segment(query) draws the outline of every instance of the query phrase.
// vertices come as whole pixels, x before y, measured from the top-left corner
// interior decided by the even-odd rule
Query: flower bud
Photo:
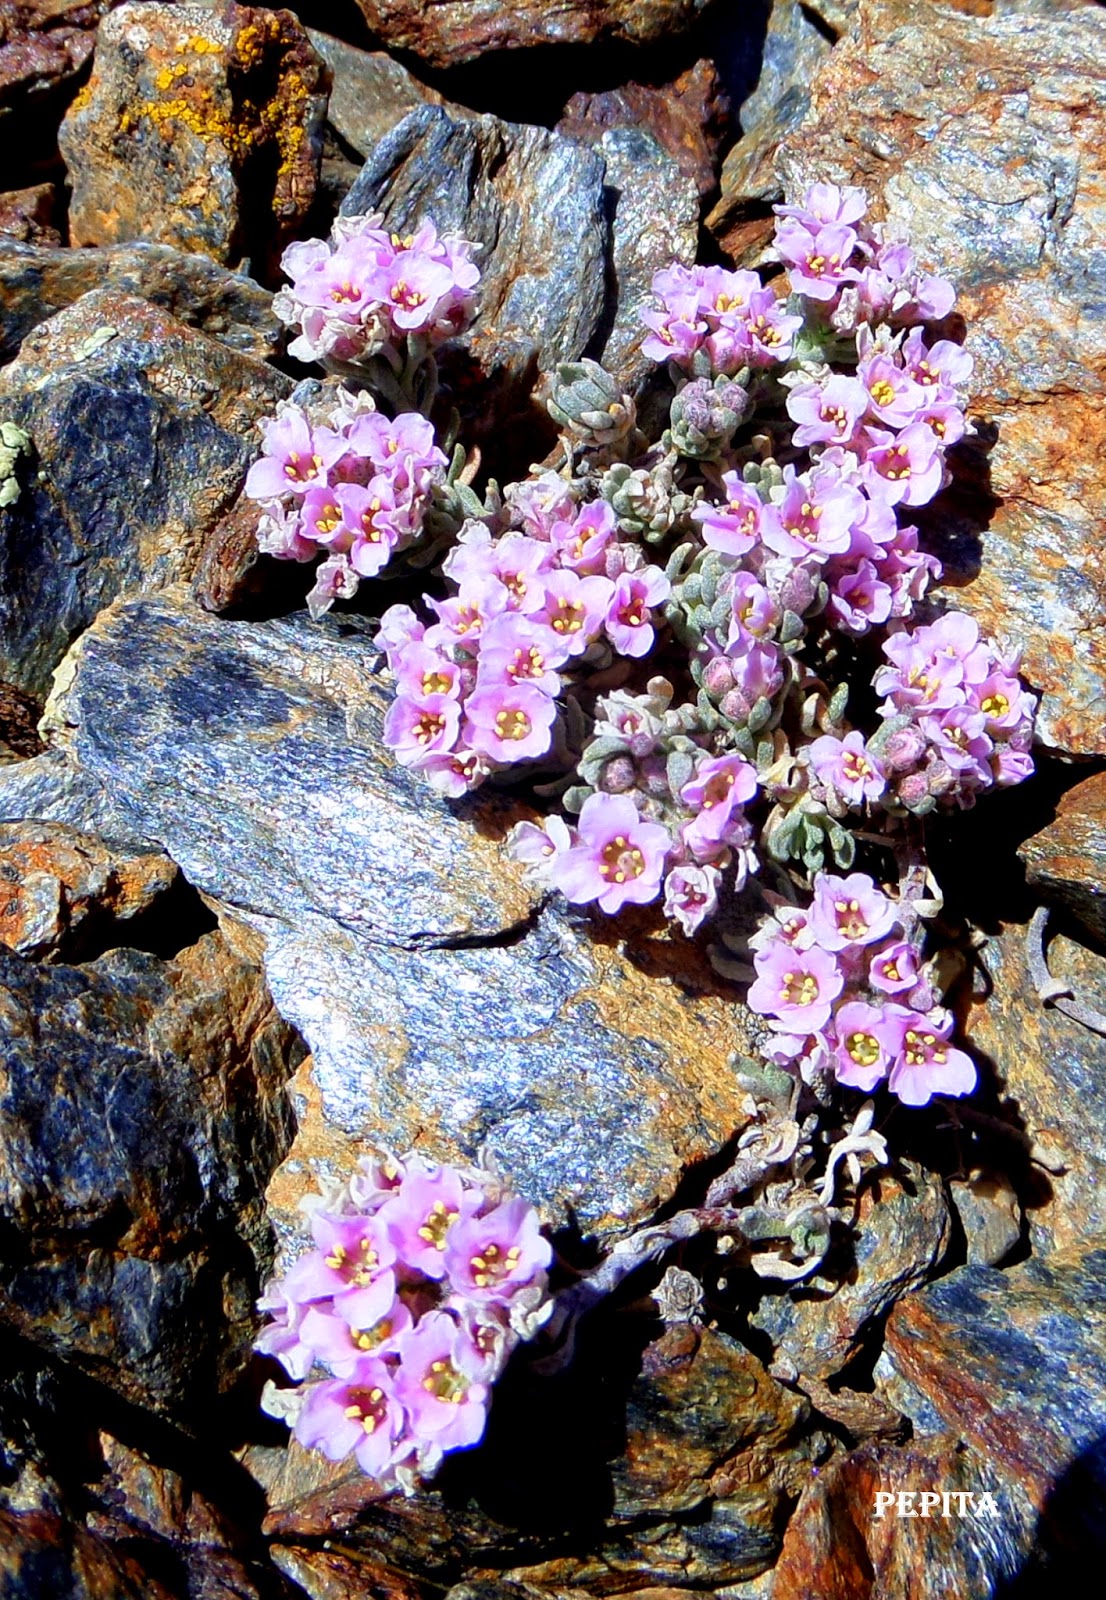
[[[719,709],[728,720],[742,726],[747,720],[752,709],[753,703],[741,689],[734,688],[723,697]]]
[[[558,425],[578,438],[596,447],[617,443],[632,433],[636,420],[636,409],[633,399],[622,391],[614,378],[600,365],[588,358],[577,362],[558,364],[556,380],[546,404],[549,414]]]
[[[922,758],[926,747],[925,736],[915,727],[907,727],[891,735],[877,752],[887,770],[892,773],[907,772],[914,768]]]
[[[628,755],[620,755],[612,758],[605,763],[599,776],[598,788],[605,793],[616,794],[628,792],[635,788],[637,781],[637,773],[634,761]]]
[[[703,671],[702,683],[707,692],[715,697],[722,697],[735,687],[735,679],[731,662],[723,655],[712,657]]]
[[[670,426],[673,445],[684,456],[697,459],[717,459],[729,445],[749,405],[749,396],[740,383],[721,376],[713,385],[707,379],[697,379],[685,385],[672,402]]]

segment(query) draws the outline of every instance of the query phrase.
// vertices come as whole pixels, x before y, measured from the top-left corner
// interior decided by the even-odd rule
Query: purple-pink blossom
[[[664,826],[643,821],[631,797],[598,792],[589,796],[582,807],[571,847],[554,858],[549,881],[575,903],[597,901],[603,912],[612,913],[629,903],[647,903],[658,896],[665,859],[673,840]]]

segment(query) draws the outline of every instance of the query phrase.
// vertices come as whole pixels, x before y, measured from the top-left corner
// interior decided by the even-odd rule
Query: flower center
[[[856,900],[835,902],[834,906],[838,928],[849,939],[860,938],[869,931],[869,925],[861,913],[859,904]]]
[[[642,626],[645,622],[645,606],[643,597],[636,596],[619,610],[619,620],[624,625],[632,627]]]
[[[490,1243],[483,1248],[482,1252],[470,1258],[470,1265],[473,1271],[473,1281],[476,1286],[482,1288],[506,1276],[516,1267],[521,1255],[520,1247],[512,1246],[504,1253],[496,1243]]]
[[[379,1257],[370,1238],[364,1237],[358,1242],[355,1255],[351,1258],[349,1251],[341,1244],[336,1244],[325,1258],[325,1264],[333,1270],[342,1272],[353,1283],[362,1288],[372,1283],[374,1270],[379,1264]]]
[[[314,525],[320,533],[330,534],[341,524],[341,514],[336,504],[332,503],[321,509],[315,519]]]
[[[819,985],[816,977],[809,973],[786,973],[781,990],[781,998],[784,1003],[801,1007],[805,1007],[815,1003],[819,995]]]
[[[895,397],[895,391],[893,386],[887,378],[883,378],[876,381],[871,387],[870,391],[872,398],[878,406],[885,407],[891,404]]]
[[[415,309],[425,303],[427,297],[416,289],[410,286],[406,281],[401,279],[393,287],[391,291],[391,298],[394,303],[408,310]]]
[[[873,1034],[861,1032],[856,1032],[848,1036],[846,1043],[846,1050],[851,1059],[857,1064],[864,1067],[870,1067],[878,1061],[880,1054],[880,1045]]]
[[[424,695],[439,694],[447,693],[451,685],[451,680],[446,674],[436,671],[428,671],[422,675],[422,691]]]
[[[560,633],[574,633],[584,628],[584,606],[581,601],[562,599],[557,602],[557,610],[550,623],[554,630]]]
[[[516,681],[543,677],[546,669],[543,655],[537,646],[531,646],[526,649],[520,647],[516,649],[508,669],[509,676]]]
[[[625,836],[619,835],[608,842],[601,854],[599,872],[604,879],[618,884],[640,877],[645,869],[644,857],[640,849],[631,845]]]
[[[997,691],[987,696],[981,703],[981,708],[986,715],[994,717],[1001,717],[1007,714],[1010,708],[1010,703],[1006,696]]]
[[[429,712],[423,712],[414,722],[412,730],[413,736],[418,743],[424,746],[428,745],[441,735],[445,728],[445,717],[441,714]]]
[[[367,1390],[347,1390],[347,1404],[344,1416],[359,1423],[366,1434],[372,1434],[385,1419],[387,1411],[383,1390],[377,1387]]]
[[[431,1363],[428,1373],[422,1380],[423,1388],[437,1400],[450,1404],[460,1404],[465,1398],[468,1388],[468,1380],[447,1360],[438,1360]]]
[[[850,780],[859,781],[871,775],[873,771],[865,756],[856,752],[846,752],[843,762],[843,766],[847,776]]]
[[[735,782],[735,775],[729,771],[716,774],[710,778],[704,788],[703,809],[711,809],[720,804],[724,804],[728,798]]]
[[[368,1352],[377,1349],[386,1339],[390,1337],[393,1330],[393,1323],[389,1318],[383,1318],[369,1329],[351,1330],[351,1336],[353,1341],[360,1350]]]
[[[333,286],[331,290],[331,300],[338,303],[356,302],[360,300],[362,292],[359,286],[355,285],[349,279]]]
[[[497,736],[503,740],[516,741],[527,738],[533,728],[530,718],[523,710],[516,708],[509,708],[498,711],[495,720]]]
[[[418,1237],[440,1252],[444,1251],[446,1234],[459,1213],[455,1210],[449,1210],[441,1200],[435,1202],[418,1231]]]
[[[944,1065],[947,1059],[947,1053],[943,1048],[939,1048],[939,1042],[934,1034],[930,1033],[921,1034],[913,1030],[908,1030],[905,1035],[904,1042],[906,1063],[911,1066],[922,1066],[932,1062],[938,1065]]]
[[[323,465],[321,457],[315,453],[309,457],[297,452],[293,452],[288,455],[284,470],[287,477],[292,481],[303,482],[311,481],[320,475]]]

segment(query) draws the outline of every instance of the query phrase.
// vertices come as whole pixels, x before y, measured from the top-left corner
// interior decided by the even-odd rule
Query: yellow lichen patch
[[[221,43],[208,39],[201,35],[194,35],[184,42],[177,45],[177,51],[182,52],[187,50],[200,55],[210,55],[219,54],[224,48]]]
[[[92,97],[92,85],[90,80],[84,84],[75,97],[70,108],[70,114],[78,113],[84,110],[90,102]]]

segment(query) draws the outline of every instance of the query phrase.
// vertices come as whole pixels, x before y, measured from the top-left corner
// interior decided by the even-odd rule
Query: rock
[[[1025,865],[1028,883],[1046,899],[1072,913],[1097,939],[1106,940],[1106,774],[1096,774],[1067,791],[1057,802],[1056,818],[1047,828],[1021,845],[1018,853]]]
[[[494,435],[504,408],[523,409],[538,366],[549,372],[557,362],[577,359],[599,333],[605,309],[608,227],[604,204],[604,162],[598,153],[541,127],[511,125],[489,115],[457,120],[440,107],[426,106],[409,114],[375,149],[341,208],[349,216],[382,211],[388,227],[405,234],[427,217],[443,232],[454,232],[480,245],[480,310],[472,330],[457,344],[480,376],[467,378],[463,366],[451,374],[458,404],[465,410],[466,385],[477,384],[470,412]],[[489,397],[497,410],[487,421]]]
[[[824,30],[812,19],[811,9],[795,0],[771,0],[763,47],[761,71],[753,92],[740,105],[741,136],[731,147],[721,168],[721,194],[706,225],[733,258],[755,257],[772,235],[771,203],[782,199],[782,189],[774,164],[779,141],[800,126],[810,107],[810,83],[819,64],[832,48]]]
[[[65,824],[32,822],[0,823],[0,943],[30,960],[51,956],[69,959],[87,950],[107,926],[130,921],[148,910],[173,887],[178,877],[176,865],[163,855],[147,853],[122,856],[94,836],[81,833]]]
[[[312,1549],[273,1544],[269,1551],[273,1563],[312,1600],[421,1600],[423,1590],[403,1575],[333,1548]]]
[[[371,1590],[389,1592],[379,1569],[427,1583],[473,1585],[474,1596],[519,1600],[538,1594],[593,1594],[733,1584],[764,1571],[776,1556],[785,1506],[806,1479],[811,1446],[804,1438],[806,1402],[775,1383],[751,1354],[717,1331],[673,1328],[643,1344],[637,1318],[629,1326],[592,1329],[572,1370],[555,1381],[514,1368],[504,1377],[480,1451],[453,1458],[436,1483],[409,1501],[398,1495],[379,1500],[368,1480],[291,1446],[287,1468],[271,1453],[246,1456],[267,1487],[272,1509],[265,1528],[285,1548],[328,1541],[372,1563]]]
[[[95,290],[27,335],[17,359],[0,373],[0,418],[15,422],[31,436],[35,472],[21,468],[20,498],[0,511],[0,675],[26,690],[43,690],[72,638],[121,590],[162,585],[191,571],[199,542],[237,493],[259,443],[253,424],[291,390],[291,382],[274,369],[186,327],[148,302],[105,289]]]
[[[350,622],[313,625],[303,616],[249,624],[214,620],[175,595],[117,606],[97,619],[64,669],[48,721],[63,758],[38,758],[30,775],[0,773],[0,808],[95,823],[116,837],[120,825],[165,847],[197,888],[247,915],[267,938],[266,969],[280,1010],[304,1033],[315,1058],[296,1085],[302,1108],[295,1158],[283,1170],[275,1220],[285,1230],[303,1226],[293,1201],[314,1183],[305,1159],[343,1163],[381,1137],[401,1149],[418,1144],[446,1158],[491,1155],[557,1224],[570,1206],[583,1230],[610,1232],[642,1219],[671,1194],[685,1166],[712,1153],[746,1122],[745,1100],[727,1060],[745,1042],[741,1012],[695,951],[661,933],[651,911],[613,927],[539,904],[495,843],[518,810],[492,796],[466,807],[444,803],[387,755],[379,731],[389,695],[379,675],[379,656]],[[95,785],[112,817],[96,807]]]
[[[906,1600],[942,1600],[953,1596],[981,1600],[1021,1592],[1003,1587],[1018,1575],[1033,1546],[1034,1515],[1020,1486],[999,1477],[991,1464],[947,1434],[901,1446],[870,1444],[825,1465],[809,1482],[788,1525],[771,1592],[771,1600],[874,1600],[875,1596]],[[959,1513],[959,1494],[981,1495],[990,1492],[996,1506],[995,1514]],[[895,1503],[877,1513],[877,1493],[913,1493],[909,1514],[899,1517]],[[941,1502],[921,1516],[919,1494],[949,1492],[949,1515]]]
[[[282,245],[299,232],[311,208],[317,180],[328,83],[326,71],[292,13],[229,5],[219,12],[207,7],[145,4],[121,5],[100,25],[92,78],[71,109],[58,136],[71,181],[70,234],[73,245],[105,245],[146,238],[234,265],[249,257],[262,273],[271,272]]]
[[[556,130],[570,138],[594,142],[610,129],[637,128],[653,135],[703,199],[717,189],[720,148],[729,128],[729,104],[714,64],[705,58],[683,72],[671,83],[658,86],[633,82],[597,93],[577,92],[567,102]]]
[[[963,494],[937,510],[936,529],[957,605],[971,612],[988,632],[1024,645],[1026,677],[1043,693],[1037,736],[1050,747],[1082,755],[1106,754],[1106,636],[1099,624],[1105,599],[1099,533],[1106,514],[1106,484],[1100,466],[1103,436],[1102,379],[1106,364],[1106,257],[1106,13],[1094,6],[1056,15],[971,16],[914,0],[860,0],[856,29],[840,42],[814,76],[809,116],[779,149],[776,172],[790,196],[817,179],[864,184],[894,234],[910,234],[923,263],[955,281],[975,363],[971,408],[990,453],[960,451]]]
[[[20,1246],[0,1263],[0,1321],[32,1343],[75,1364],[134,1402],[174,1416],[183,1427],[202,1433],[213,1421],[207,1402],[237,1378],[253,1332],[253,1301],[270,1249],[263,1187],[288,1143],[288,1110],[283,1086],[298,1051],[293,1033],[276,1015],[255,961],[256,941],[229,927],[206,933],[169,960],[134,950],[114,950],[83,966],[36,966],[0,949],[0,1011],[4,1067],[0,1117],[0,1227]]]
[[[42,709],[41,704],[23,691],[8,683],[0,681],[0,764],[37,755],[45,748],[37,732],[37,725]]]
[[[84,67],[93,50],[95,29],[115,0],[5,0],[0,9],[0,128],[6,141],[25,127],[28,115],[45,106],[53,107]]]
[[[251,279],[216,265],[207,256],[187,255],[167,245],[140,243],[79,250],[54,248],[0,239],[0,363],[12,358],[29,331],[92,290],[109,287],[117,294],[147,299],[175,317],[246,354],[264,359],[283,352],[286,332],[271,308],[272,295]]]
[[[707,8],[708,0],[524,0],[507,6],[496,0],[442,0],[428,7],[419,0],[356,0],[371,31],[389,51],[408,52],[434,67],[450,67],[498,51],[545,45],[587,45],[615,41],[639,45],[655,43],[686,30]]]
[[[58,200],[58,193],[54,184],[42,183],[28,188],[0,193],[0,234],[27,243],[54,246],[61,245],[61,237],[55,225]],[[4,358],[0,347],[0,359]]]
[[[900,1302],[889,1319],[883,1365],[889,1394],[914,1416],[916,1430],[928,1431],[930,1418],[965,1442],[1003,1479],[1018,1486],[1041,1517],[1037,1548],[1047,1551],[1101,1551],[1106,1519],[1106,1462],[1101,1444],[1106,1427],[1106,1239],[1099,1236],[1044,1259],[1033,1259],[1007,1270],[968,1265]],[[922,1398],[922,1410],[911,1404],[913,1395]]]
[[[39,1600],[46,1595],[71,1597],[75,1600],[180,1600],[179,1592],[167,1587],[130,1553],[117,1550],[60,1514],[43,1511],[12,1513],[0,1510],[0,1592],[9,1600]]]
[[[844,1248],[839,1245],[822,1270],[789,1292],[763,1295],[758,1309],[749,1315],[750,1325],[767,1334],[804,1377],[826,1379],[841,1371],[860,1349],[864,1333],[904,1295],[924,1282],[945,1253],[950,1231],[949,1207],[941,1181],[916,1167],[906,1167],[900,1180],[888,1173],[875,1176],[861,1192],[855,1230]]]
[[[987,941],[979,953],[988,992],[968,1013],[966,1032],[972,1046],[989,1059],[998,1078],[1009,1120],[1024,1131],[1023,1169],[1026,1155],[1033,1164],[1020,1175],[1030,1243],[1035,1253],[1049,1253],[1106,1230],[1106,1040],[1039,1001],[1025,965],[1025,929],[1015,923]],[[1059,935],[1050,942],[1049,961],[1053,977],[1066,980],[1086,1002],[1106,1010],[1106,959]],[[1018,1154],[1018,1145],[1006,1141],[1006,1160]]]
[[[978,1169],[967,1178],[950,1182],[950,1195],[964,1230],[968,1263],[999,1266],[1021,1240],[1022,1212],[1016,1191],[1005,1174]]]
[[[650,288],[655,273],[677,261],[689,266],[694,263],[698,238],[699,206],[695,187],[651,134],[630,128],[614,128],[603,134],[598,146],[605,160],[607,186],[613,195],[612,256],[615,313],[613,325],[603,345],[602,362],[631,394],[638,394],[656,369],[656,362],[642,355],[640,346],[648,331],[640,319],[640,311],[655,304]]]
[[[348,147],[367,158],[383,138],[412,110],[426,104],[446,106],[451,116],[462,119],[470,114],[421,82],[393,57],[382,51],[366,51],[314,30],[307,30],[312,45],[330,70],[332,81],[326,120]]]

